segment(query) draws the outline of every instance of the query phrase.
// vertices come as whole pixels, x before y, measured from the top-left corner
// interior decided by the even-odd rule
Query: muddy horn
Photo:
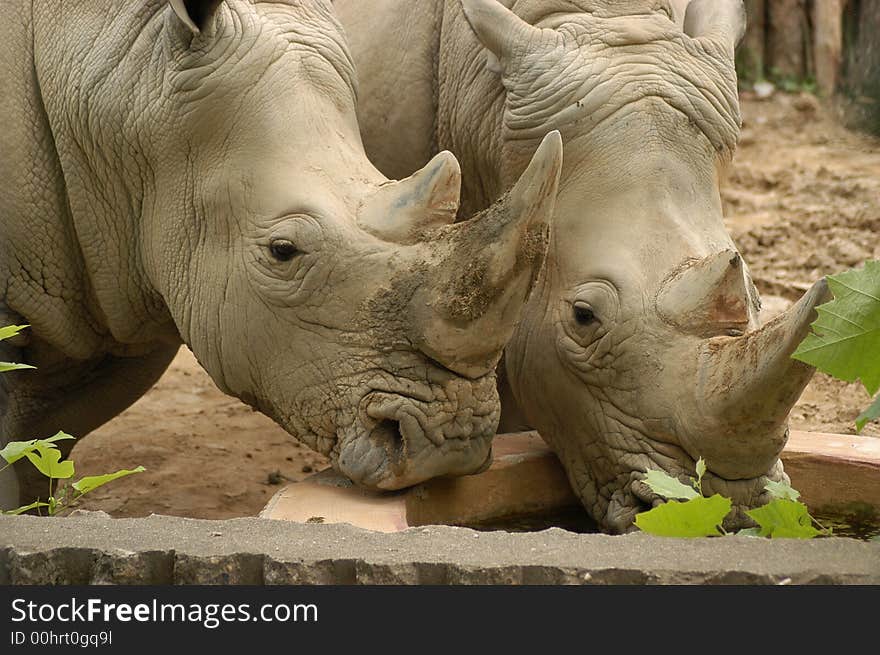
[[[810,329],[810,325],[816,318],[815,307],[829,300],[830,294],[825,280],[820,280],[794,306],[759,329],[740,337],[711,342],[701,354],[698,396],[706,400],[704,410],[719,419],[718,425],[736,426],[736,433],[713,435],[710,467],[721,475],[729,479],[749,477],[769,469],[781,452],[787,437],[787,416],[814,373],[814,368],[790,357]],[[751,456],[743,459],[742,452],[748,452]]]
[[[562,142],[560,134],[554,131],[546,136],[519,180],[509,192],[496,203],[470,220],[441,228],[433,239],[425,244],[431,251],[431,264],[426,281],[415,294],[410,305],[412,315],[410,340],[423,352],[453,371],[469,377],[479,377],[494,369],[519,317],[523,305],[543,263],[549,237],[550,221],[554,207],[562,163]]]

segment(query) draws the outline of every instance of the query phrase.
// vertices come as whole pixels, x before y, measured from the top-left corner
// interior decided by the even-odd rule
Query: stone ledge
[[[97,514],[63,518],[0,516],[0,584],[597,584],[880,584],[880,544],[837,538],[808,541],[786,540],[773,541],[741,537],[686,540],[658,538],[643,534],[616,536],[571,533],[557,528],[535,533],[477,532],[470,529],[445,526],[415,528],[392,534],[369,531],[342,524],[307,524],[251,518],[214,521],[155,516],[143,519],[112,519]]]
[[[260,517],[299,522],[319,520],[325,523],[347,523],[371,530],[393,532],[416,526],[435,524],[478,526],[488,522],[498,524],[511,517],[542,517],[580,506],[570,487],[564,470],[555,455],[536,432],[497,435],[493,444],[493,463],[489,469],[477,475],[434,479],[402,492],[382,493],[357,488],[341,475],[328,470],[282,488],[269,502]],[[878,438],[792,431],[782,457],[786,471],[808,505],[815,513],[836,514],[858,505],[880,516],[880,442]],[[591,523],[584,512],[584,527]]]

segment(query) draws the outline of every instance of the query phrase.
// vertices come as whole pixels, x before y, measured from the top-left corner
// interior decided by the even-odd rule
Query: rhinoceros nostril
[[[406,457],[406,445],[405,438],[400,429],[400,425],[396,420],[388,419],[383,419],[374,427],[370,434],[370,438],[378,446],[384,449],[392,466],[397,466],[403,463]]]

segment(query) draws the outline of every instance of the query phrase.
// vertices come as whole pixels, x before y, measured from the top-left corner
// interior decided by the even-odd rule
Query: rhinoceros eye
[[[574,318],[578,324],[585,326],[592,324],[598,320],[592,308],[584,302],[576,302],[573,307]]]
[[[294,243],[286,239],[275,239],[270,242],[269,249],[272,257],[279,261],[284,262],[290,261],[290,260],[300,253]]]

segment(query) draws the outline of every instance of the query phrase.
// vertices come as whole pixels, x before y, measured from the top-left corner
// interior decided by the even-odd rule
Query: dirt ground
[[[777,94],[767,101],[743,95],[744,127],[739,151],[723,192],[727,224],[750,267],[769,311],[782,309],[824,274],[839,272],[880,254],[880,140],[847,131],[811,96]],[[274,492],[287,480],[299,480],[328,464],[325,459],[300,445],[267,418],[218,391],[185,347],[153,389],[127,411],[80,442],[71,453],[79,474],[98,474],[142,464],[149,470],[93,492],[81,504],[85,509],[103,510],[115,516],[143,516],[155,513],[207,518],[224,518],[257,514]],[[852,433],[854,418],[869,404],[869,397],[858,384],[843,384],[824,375],[816,375],[792,414],[792,426],[797,429]],[[880,437],[880,423],[868,425],[863,433]]]

